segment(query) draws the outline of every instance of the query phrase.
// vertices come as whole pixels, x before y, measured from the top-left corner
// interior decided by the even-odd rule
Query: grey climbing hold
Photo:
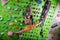
[[[0,16],[0,21],[3,19],[1,15]]]
[[[9,6],[6,8],[10,10],[12,8]]]

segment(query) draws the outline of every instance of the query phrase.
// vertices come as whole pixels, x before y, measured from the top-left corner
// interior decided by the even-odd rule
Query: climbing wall
[[[51,0],[51,6],[47,17],[44,24],[43,29],[43,35],[45,36],[41,37],[40,34],[40,30],[41,32],[40,28],[41,30],[40,25],[36,28],[28,32],[26,32],[22,33],[22,38],[19,38],[19,36],[15,34],[11,37],[10,37],[6,34],[10,31],[16,32],[20,31],[21,27],[23,30],[23,28],[27,28],[28,26],[23,23],[24,18],[26,14],[26,10],[28,5],[31,5],[32,7],[32,13],[34,21],[35,23],[35,21],[39,22],[40,17],[43,10],[43,7],[45,3],[44,0],[42,0],[38,2],[34,1],[36,0],[31,1],[33,0],[8,0],[6,4],[4,5],[3,1],[2,3],[3,0],[1,0],[0,3],[0,39],[3,40],[15,40],[13,39],[18,40],[46,40],[46,39],[49,29],[51,23],[53,18],[52,17],[54,16],[54,12],[57,5],[57,1],[55,0]],[[15,25],[10,26],[9,24],[11,23]]]
[[[51,4],[50,11],[49,9],[48,15],[45,21],[43,28],[44,34],[43,32],[44,38],[43,36],[44,39],[49,38],[47,36],[49,31],[50,25],[51,27],[52,22],[56,9],[58,2],[59,1],[53,0],[54,1],[51,0]]]

